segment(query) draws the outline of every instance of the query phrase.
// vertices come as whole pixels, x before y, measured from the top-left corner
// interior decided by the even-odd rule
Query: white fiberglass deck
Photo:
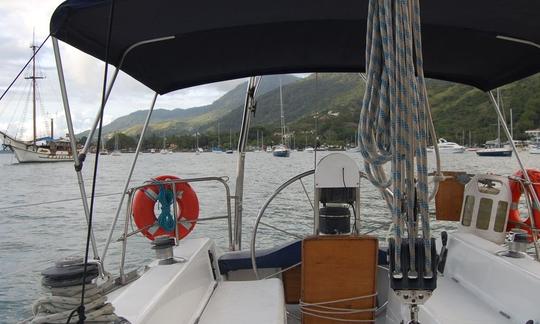
[[[208,324],[253,323],[286,324],[286,317],[283,287],[280,279],[229,282],[217,280],[218,274],[212,269],[217,269],[217,264],[211,265],[209,253],[215,254],[213,241],[205,238],[189,239],[182,240],[174,250],[174,258],[182,258],[187,261],[162,266],[156,261],[152,262],[141,277],[129,284],[109,294],[108,298],[115,308],[116,314],[126,319],[131,323],[204,323]]]
[[[420,309],[419,319],[422,324],[485,323],[495,324],[500,323],[526,323],[531,319],[535,324],[540,318],[540,308],[535,293],[540,290],[540,264],[529,257],[516,259],[497,255],[506,248],[469,233],[456,232],[449,235],[448,250],[448,257],[444,275],[440,275],[437,282],[437,287],[432,296]],[[408,317],[409,308],[400,303],[395,294],[391,290],[387,318],[387,323],[400,323],[401,319]]]
[[[168,265],[158,265],[157,260],[151,263],[148,270],[139,278],[125,287],[111,293],[108,297],[114,307],[117,315],[125,318],[131,323],[193,323],[198,319],[213,291],[216,284],[209,259],[208,251],[214,251],[214,243],[206,238],[182,240],[178,246],[174,248],[174,257],[186,258],[187,262]]]

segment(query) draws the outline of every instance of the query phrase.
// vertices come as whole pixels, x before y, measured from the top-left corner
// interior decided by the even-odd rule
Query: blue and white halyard
[[[418,221],[421,220],[423,243],[425,251],[424,277],[432,278],[431,241],[428,207],[429,197],[428,191],[427,144],[429,106],[423,69],[419,1],[386,1],[372,0],[369,4],[367,33],[366,38],[366,88],[359,123],[359,141],[366,172],[372,183],[382,190],[392,187],[393,197],[385,196],[390,203],[393,220],[396,249],[394,278],[400,278],[404,275],[401,268],[401,246],[406,224],[411,258],[409,271],[405,275],[412,278],[417,277],[414,243],[418,235]],[[391,180],[384,174],[383,165],[391,160]],[[416,161],[416,175],[414,166]]]
[[[539,72],[540,3],[531,0],[525,3],[489,0],[441,2],[423,1],[421,23],[419,0],[345,0],[339,6],[327,1],[301,0],[296,1],[278,0],[261,4],[246,0],[197,2],[160,0],[151,4],[144,0],[91,1],[69,0],[60,5],[51,20],[51,33],[72,144],[74,135],[57,40],[61,40],[116,67],[82,154],[74,157],[85,214],[89,214],[81,165],[120,69],[155,92],[102,255],[98,256],[96,243],[92,240],[94,256],[91,277],[85,269],[81,278],[111,284],[102,290],[119,319],[132,323],[335,323],[350,322],[446,324],[453,323],[539,323],[540,315],[535,294],[540,288],[540,263],[525,252],[531,238],[536,245],[538,230],[533,222],[530,238],[526,232],[509,228],[507,188],[500,189],[487,177],[479,177],[460,188],[466,199],[449,201],[463,208],[451,216],[460,223],[457,232],[441,234],[442,253],[436,254],[427,205],[435,194],[445,195],[442,184],[450,177],[441,173],[438,152],[433,193],[428,192],[427,142],[437,142],[427,97],[425,76],[468,84],[487,91]],[[359,141],[366,173],[360,171],[352,158],[335,152],[315,162],[315,170],[308,170],[289,179],[275,190],[257,214],[250,250],[241,250],[245,152],[251,121],[256,111],[256,95],[261,75],[327,71],[352,72],[366,71],[366,88],[358,125]],[[172,193],[160,190],[166,211],[162,216],[150,214],[150,222],[130,232],[129,225],[135,215],[132,204],[135,193],[149,184],[129,188],[131,177],[158,96],[190,86],[250,76],[242,117],[235,194],[231,195],[227,177],[206,177],[157,181],[151,185],[171,187]],[[258,224],[289,234],[281,228],[260,222],[267,207],[280,192],[298,180],[314,211],[306,213],[314,224],[310,237],[295,236],[296,240],[262,250],[255,247]],[[176,185],[209,181],[223,184],[226,216],[181,219]],[[388,248],[363,225],[370,220],[361,210],[361,180],[367,178],[376,186],[390,208],[391,221],[376,226],[394,226]],[[152,227],[163,229],[168,235],[152,239],[157,258],[139,272],[124,272],[128,238]],[[179,227],[217,219],[227,220],[229,252],[220,253],[210,238],[181,237]],[[103,265],[121,210],[125,210],[124,229],[117,241],[121,244],[120,272],[113,282]],[[511,138],[497,103],[489,92],[498,117],[511,143]],[[314,197],[310,196],[302,179],[314,175]],[[534,192],[532,208],[540,211],[540,203]],[[500,245],[501,238],[508,233],[507,245]],[[525,172],[524,187],[532,185]],[[464,50],[471,62],[462,62]],[[391,175],[384,173],[389,162]],[[261,39],[276,40],[267,45]],[[524,168],[514,147],[520,166]]]

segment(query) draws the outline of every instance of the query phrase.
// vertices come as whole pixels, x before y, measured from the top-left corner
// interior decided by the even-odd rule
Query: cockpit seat
[[[198,324],[251,324],[255,323],[276,324],[282,324],[286,323],[286,312],[284,298],[283,287],[280,279],[275,278],[271,279],[250,281],[221,281],[216,288],[207,305],[203,312]]]

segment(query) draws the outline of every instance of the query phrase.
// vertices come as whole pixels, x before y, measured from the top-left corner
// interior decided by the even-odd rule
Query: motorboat
[[[540,130],[536,129],[538,130],[529,130],[524,132],[532,138],[530,145],[529,143],[529,145],[528,150],[530,154],[540,154]]]
[[[440,153],[461,153],[465,152],[465,147],[453,142],[449,142],[443,138],[439,138],[438,143],[438,149]],[[432,152],[435,150],[432,148],[428,148],[428,151]]]
[[[290,155],[290,150],[287,146],[283,144],[279,144],[279,145],[274,146],[272,153],[274,157],[289,157]]]
[[[178,89],[235,78],[249,77],[240,128],[238,163],[234,194],[226,178],[217,176],[186,178],[160,176],[130,188],[133,163],[101,254],[96,252],[93,236],[88,234],[90,260],[67,259],[42,272],[44,284],[59,287],[51,292],[65,294],[69,290],[76,301],[89,281],[92,301],[84,307],[67,306],[58,313],[47,311],[64,299],[47,296],[34,305],[35,317],[45,322],[48,315],[64,322],[67,316],[75,315],[93,319],[134,323],[332,323],[355,322],[394,323],[537,323],[540,317],[536,293],[540,288],[540,266],[536,238],[537,213],[530,214],[529,227],[520,218],[513,195],[523,187],[538,207],[539,202],[532,176],[521,163],[523,179],[481,173],[470,177],[471,169],[453,177],[437,169],[436,218],[452,223],[456,229],[432,238],[428,202],[427,134],[435,131],[429,125],[424,76],[471,85],[486,92],[511,144],[511,135],[491,90],[539,72],[538,47],[540,43],[539,1],[502,2],[482,1],[422,2],[421,12],[417,2],[345,1],[338,4],[321,1],[275,1],[262,4],[243,0],[194,2],[98,1],[67,0],[60,5],[51,18],[51,32],[58,73],[63,79],[59,40],[108,63],[155,91],[148,115],[149,120],[158,96]],[[312,71],[360,71],[368,74],[361,114],[362,145],[365,165],[363,172],[349,154],[329,153],[316,162],[316,168],[302,172],[273,189],[256,214],[248,249],[243,243],[243,206],[245,154],[251,119],[255,111],[260,75]],[[286,241],[287,231],[271,225],[280,241],[268,250],[259,248],[257,234],[269,205],[284,189],[306,190],[301,180],[306,177],[314,178],[314,194],[308,197],[313,208],[302,216],[313,221],[308,234]],[[215,182],[224,187],[226,227],[228,251],[220,253],[212,237],[189,236],[199,221],[212,221],[203,215],[190,182]],[[379,226],[388,234],[388,245],[363,226],[374,219],[363,211],[363,190],[373,190],[388,206],[388,221]],[[157,255],[154,260],[133,273],[125,271],[125,258],[132,235],[143,235]],[[397,75],[408,81],[398,86],[415,85],[399,105],[384,105],[387,97],[391,103],[406,92],[388,91],[387,77]],[[384,44],[395,31],[394,16],[407,31],[394,39],[411,57],[396,57]],[[118,276],[112,275],[106,262],[111,243],[121,244]],[[294,222],[286,210],[272,215],[279,221]],[[122,233],[114,235],[121,210],[125,210]],[[385,162],[392,163],[392,176],[384,176]],[[170,207],[155,215],[157,201]],[[135,160],[149,123],[144,124]],[[83,178],[78,188],[85,199]],[[377,187],[365,188],[367,180]],[[66,100],[66,118],[71,118]],[[416,41],[404,39],[413,34]],[[128,228],[132,220],[137,229]]]

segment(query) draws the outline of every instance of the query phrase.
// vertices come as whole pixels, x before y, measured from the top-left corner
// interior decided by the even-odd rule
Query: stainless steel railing
[[[180,183],[211,182],[217,182],[222,184],[225,190],[226,208],[227,215],[221,216],[201,218],[192,221],[178,220],[178,210],[176,202],[173,205],[173,215],[176,220],[175,233],[177,245],[179,240],[178,224],[187,222],[194,223],[210,221],[223,219],[227,219],[228,238],[230,251],[234,249],[234,240],[232,222],[231,201],[233,198],[230,193],[230,189],[228,183],[228,177],[198,177],[200,178],[178,179],[173,179],[161,181],[151,181],[139,186],[133,187],[126,191],[127,199],[124,228],[122,235],[116,241],[122,243],[120,266],[119,272],[120,274],[120,283],[124,284],[129,281],[125,272],[125,262],[127,247],[127,242],[128,238],[146,229],[146,227],[129,232],[129,224],[133,216],[132,208],[133,196],[137,191],[150,185],[171,185],[173,192],[173,197],[176,197],[176,188],[175,184]],[[150,224],[148,228],[154,224]]]

